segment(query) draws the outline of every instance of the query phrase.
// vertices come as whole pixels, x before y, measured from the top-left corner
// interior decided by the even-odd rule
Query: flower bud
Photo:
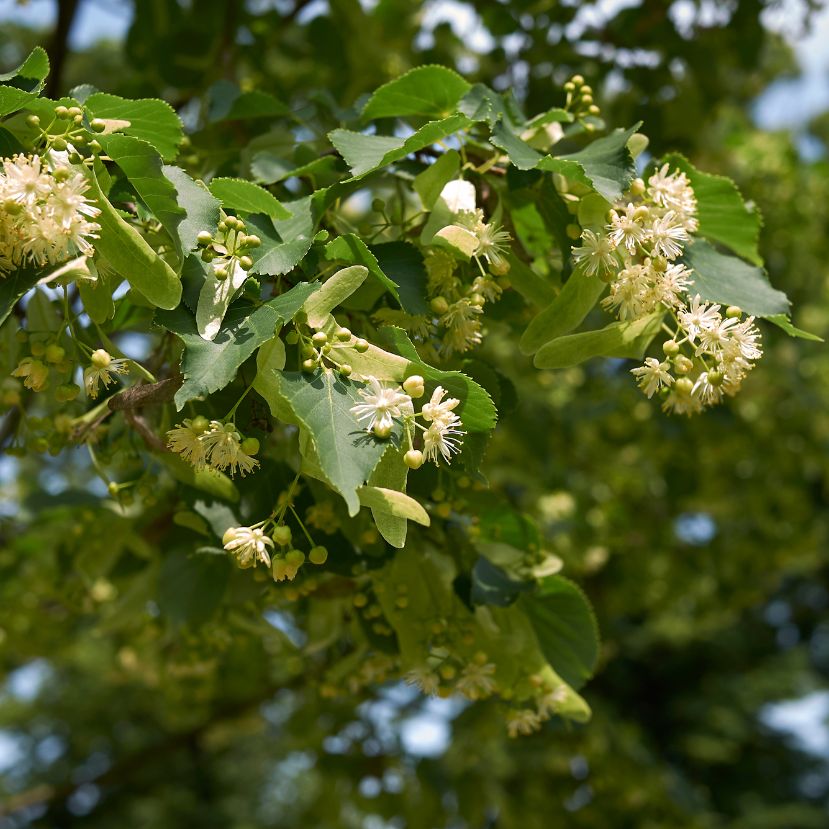
[[[419,375],[412,375],[405,379],[402,385],[405,392],[411,397],[416,399],[422,397],[425,392],[424,384],[425,382],[423,377]]]
[[[212,243],[213,239],[212,235],[208,230],[203,230],[198,233],[197,238],[197,243],[201,246],[206,246]]]
[[[383,439],[387,439],[391,434],[392,430],[392,426],[388,424],[382,424],[378,422],[374,424],[372,431],[377,438]]]
[[[106,128],[106,123],[102,119],[94,118],[90,123],[91,128],[94,132],[98,133],[102,133]]]
[[[317,348],[321,347],[327,344],[328,340],[327,335],[322,331],[317,331],[312,337],[312,342]]]
[[[572,75],[571,82],[576,86],[581,87],[585,82],[583,77],[579,74]]]
[[[33,127],[38,127],[40,124],[40,118],[35,114],[31,114],[26,118],[26,122],[28,126]]]
[[[742,310],[740,307],[733,305],[727,307],[725,314],[726,318],[734,318],[739,319],[742,315]]]
[[[240,257],[239,262],[240,267],[245,271],[251,270],[254,264],[253,259],[249,256],[245,255]]]
[[[295,345],[299,340],[299,333],[295,330],[291,330],[286,334],[285,339],[286,343],[290,345]]]
[[[327,547],[321,545],[317,545],[310,550],[309,555],[309,560],[316,565],[322,565],[327,561],[328,555]]]
[[[309,358],[302,361],[302,370],[308,373],[314,372],[318,363],[313,358]]]
[[[335,335],[337,339],[342,342],[346,342],[350,340],[352,336],[352,332],[346,327],[338,327],[336,330]]]
[[[56,106],[54,111],[56,117],[60,119],[67,118],[69,114],[69,111],[67,107],[63,105]]]
[[[209,427],[209,422],[207,418],[201,414],[191,419],[190,424],[191,429],[197,434],[203,434]]]
[[[52,147],[56,150],[61,151],[66,150],[68,145],[65,139],[61,137],[57,137],[52,140]]]
[[[56,343],[52,343],[45,348],[45,356],[46,362],[54,364],[59,363],[65,358],[65,349]]]
[[[692,393],[694,383],[689,377],[680,377],[675,381],[674,388],[676,392],[682,395],[688,395]]]
[[[346,378],[350,377],[353,371],[351,364],[342,364],[339,368],[339,372],[342,376]]]
[[[359,353],[365,353],[369,347],[369,343],[365,339],[359,338],[355,341],[354,346],[355,350]]]
[[[674,366],[676,373],[683,375],[687,374],[693,369],[693,361],[684,355],[680,354],[674,358]]]
[[[260,448],[260,443],[258,439],[254,437],[248,437],[240,442],[240,450],[244,453],[251,456],[256,455]]]
[[[421,450],[411,449],[404,454],[404,462],[408,468],[415,470],[420,468],[423,464],[425,458]]]
[[[92,354],[90,359],[93,366],[100,369],[105,369],[111,364],[112,358],[110,354],[105,349],[97,349]]]
[[[285,560],[291,567],[296,568],[300,567],[305,562],[305,555],[301,550],[295,549],[290,549],[285,555]]]
[[[445,314],[449,308],[449,303],[443,296],[439,296],[432,299],[430,303],[431,310],[435,313],[441,315]]]
[[[679,344],[675,340],[671,339],[664,342],[662,348],[663,346],[663,352],[668,356],[674,356],[678,354],[680,349]]]
[[[45,343],[39,341],[31,342],[30,350],[31,354],[36,357],[40,357],[44,356],[46,351],[46,347]]]
[[[259,236],[253,234],[244,236],[242,240],[242,246],[252,248],[257,248],[261,246],[261,240]]]
[[[636,196],[641,195],[645,192],[646,186],[644,180],[640,177],[636,177],[633,181],[630,186],[630,190],[631,194]]]
[[[277,525],[272,532],[272,538],[274,542],[280,546],[286,546],[290,545],[292,538],[292,532],[290,527],[286,525]]]
[[[566,233],[569,238],[573,240],[577,240],[581,238],[582,232],[581,227],[575,224],[571,223],[566,226]]]
[[[216,279],[220,281],[223,281],[227,279],[229,275],[229,273],[226,267],[219,267],[214,270],[214,274]]]

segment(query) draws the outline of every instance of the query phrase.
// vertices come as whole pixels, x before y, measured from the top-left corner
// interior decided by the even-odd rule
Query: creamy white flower
[[[360,388],[359,394],[365,402],[354,405],[350,411],[359,422],[367,421],[366,429],[370,432],[376,427],[380,429],[388,429],[392,427],[395,419],[411,412],[411,398],[401,390],[399,386],[386,386],[373,376],[367,376],[366,380],[367,388]]]
[[[213,419],[208,430],[201,436],[206,462],[212,467],[219,470],[228,470],[231,475],[239,471],[243,476],[252,471],[259,465],[257,460],[246,453],[241,449],[241,436],[233,423],[224,423]]]
[[[528,708],[521,709],[511,709],[507,714],[507,728],[509,736],[514,738],[523,735],[528,735],[536,731],[541,727],[542,719],[536,711]]]
[[[274,548],[274,542],[265,533],[261,527],[254,526],[252,527],[231,527],[224,534],[222,541],[225,550],[233,554],[242,568],[254,567],[257,563],[261,562],[269,567],[271,563],[269,548]]]
[[[455,352],[462,353],[481,343],[482,339],[481,324],[478,318],[482,313],[482,308],[477,305],[473,305],[468,297],[463,297],[450,306],[448,310],[440,318],[440,323],[445,329],[441,351],[444,356],[448,356]]]
[[[460,179],[448,182],[441,191],[440,196],[446,204],[452,213],[470,212],[476,210],[476,193],[474,185],[468,181]]]
[[[624,247],[631,256],[635,254],[638,246],[646,240],[647,233],[642,223],[642,218],[639,213],[640,209],[630,203],[622,210],[611,210],[610,215],[611,222],[608,228],[610,241],[616,247]]]
[[[418,687],[422,693],[429,695],[435,695],[439,689],[440,685],[440,679],[436,673],[431,670],[428,666],[421,666],[407,672],[404,677],[406,683]]]
[[[683,223],[675,211],[669,209],[663,216],[654,218],[650,225],[649,231],[652,253],[657,256],[662,256],[666,259],[672,260],[678,257],[682,252],[683,244],[689,241],[689,235]]]
[[[717,373],[713,372],[703,371],[699,376],[693,386],[692,394],[699,398],[704,405],[711,405],[719,402],[722,398],[722,376],[719,377],[715,383],[714,378]]]
[[[591,230],[584,229],[581,236],[582,246],[572,248],[571,254],[576,263],[577,267],[590,277],[597,275],[601,277],[616,270],[619,266],[619,261],[615,251],[615,247],[608,236],[604,234],[598,235]]]
[[[620,271],[616,279],[611,283],[609,295],[602,301],[602,305],[605,309],[617,314],[620,320],[634,320],[646,315],[652,311],[657,301],[653,294],[653,278],[652,269],[647,265],[629,264]]]
[[[478,700],[492,695],[496,689],[495,676],[496,666],[488,661],[482,664],[476,661],[466,664],[456,684],[456,690],[464,696],[471,700]]]
[[[448,464],[451,460],[452,454],[459,452],[461,443],[460,437],[466,432],[459,428],[462,424],[459,418],[453,412],[439,420],[434,420],[423,434],[423,451],[426,462],[430,460],[439,465],[439,456],[443,458]]]
[[[182,423],[167,432],[167,446],[173,452],[180,454],[183,459],[199,469],[205,464],[205,450],[201,437],[202,433],[193,428],[191,419],[185,419]]]
[[[656,290],[659,301],[670,307],[677,308],[682,304],[683,296],[691,283],[691,271],[682,264],[669,264],[663,272],[657,274]]]
[[[126,374],[129,369],[129,360],[122,358],[112,358],[108,352],[102,349],[98,349],[91,354],[91,365],[84,370],[84,384],[87,395],[91,399],[95,399],[99,393],[99,388],[101,384],[105,387],[115,382],[112,374]]]
[[[723,350],[730,342],[734,331],[739,324],[737,319],[733,318],[718,319],[716,322],[700,330],[699,335],[699,339],[700,343],[696,353],[698,354],[707,353],[717,356],[721,354]]]
[[[673,385],[674,379],[669,370],[670,366],[667,361],[661,362],[655,358],[645,358],[643,366],[631,369],[631,373],[635,376],[640,387],[646,396],[650,399],[661,387]]]
[[[656,204],[668,209],[672,209],[682,216],[690,216],[695,213],[697,204],[693,190],[686,175],[678,170],[669,174],[669,165],[666,163],[655,173],[649,178],[647,192],[649,196]]]
[[[689,306],[680,310],[678,314],[678,319],[690,342],[694,344],[701,332],[718,324],[721,318],[720,312],[720,305],[703,302],[698,293],[691,301]]]
[[[429,401],[422,406],[421,412],[424,418],[428,422],[436,421],[439,422],[447,422],[453,418],[457,421],[458,417],[452,414],[453,410],[459,405],[460,401],[454,398],[443,399],[446,393],[442,386],[438,386],[434,391]]]
[[[747,360],[755,360],[761,358],[763,353],[760,344],[761,336],[759,331],[754,324],[754,316],[747,318],[732,329],[731,334],[731,342],[736,345],[743,357]]]

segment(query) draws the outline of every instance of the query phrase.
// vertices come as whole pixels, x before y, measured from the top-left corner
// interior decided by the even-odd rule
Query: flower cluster
[[[667,312],[673,319],[674,327],[662,326],[672,335],[663,345],[665,359],[646,358],[643,365],[631,371],[648,398],[658,393],[664,398],[663,410],[690,415],[720,401],[724,394],[734,395],[762,352],[753,316],[744,318],[741,309],[731,306],[721,315],[720,306],[704,302],[698,294],[690,296],[692,271],[677,261],[698,226],[696,197],[687,176],[664,165],[645,182],[637,178],[628,194],[609,212],[609,222],[599,233],[586,228],[581,235],[581,245],[572,251],[576,266],[587,276],[600,278],[610,283],[609,294],[601,305],[623,321],[642,320],[653,315],[657,321]]]
[[[405,462],[411,469],[417,469],[426,461],[432,461],[438,466],[440,458],[450,464],[452,455],[460,451],[462,437],[465,433],[461,419],[454,411],[461,401],[455,398],[444,399],[446,392],[441,386],[436,387],[429,401],[424,403],[419,414],[414,411],[413,398],[423,397],[425,393],[424,380],[418,375],[412,375],[400,386],[384,384],[375,377],[367,376],[365,387],[358,391],[363,401],[353,406],[350,410],[359,423],[365,424],[366,430],[381,438],[389,437],[396,421],[402,423],[409,448],[404,457]],[[421,432],[422,450],[414,447],[417,430]],[[421,417],[427,425],[417,423],[416,417]]]
[[[39,156],[16,155],[12,158],[3,159],[0,171],[0,278],[15,269],[29,265],[40,267],[60,263],[76,255],[91,256],[94,251],[90,239],[96,238],[100,227],[93,221],[101,212],[86,197],[87,182],[83,174],[66,165],[51,167]]]
[[[178,454],[197,469],[210,468],[221,471],[227,471],[232,475],[239,471],[242,476],[254,470],[258,466],[258,462],[253,456],[259,451],[259,441],[254,437],[243,438],[234,424],[215,420],[208,421],[203,415],[190,419],[186,419],[180,424],[167,432],[167,445],[170,450]]]
[[[122,358],[113,358],[105,349],[98,349],[92,353],[90,359],[91,365],[84,370],[84,385],[87,395],[91,399],[95,399],[99,393],[100,384],[105,388],[114,382],[113,374],[124,374],[128,372],[129,360]]]

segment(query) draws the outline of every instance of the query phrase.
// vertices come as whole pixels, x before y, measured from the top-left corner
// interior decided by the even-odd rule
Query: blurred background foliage
[[[550,547],[592,598],[604,636],[601,668],[585,692],[595,716],[584,728],[551,723],[540,735],[511,742],[487,705],[425,699],[395,685],[374,698],[326,699],[310,677],[291,671],[290,631],[276,618],[255,625],[240,612],[180,627],[146,603],[141,589],[114,598],[110,582],[96,578],[110,556],[119,515],[61,500],[60,489],[85,483],[85,472],[68,462],[39,478],[32,467],[0,461],[0,666],[6,679],[0,699],[0,827],[324,827],[672,829],[821,829],[829,824],[829,509],[829,355],[824,347],[765,327],[766,354],[737,400],[694,420],[667,419],[633,389],[623,360],[552,373],[535,371],[493,322],[485,357],[521,376],[526,393],[504,417],[488,456],[486,473],[519,507],[540,518]],[[558,104],[560,84],[576,71],[595,86],[608,123],[624,126],[643,118],[654,156],[678,148],[699,167],[732,176],[764,215],[763,250],[772,281],[793,299],[797,325],[829,335],[829,115],[772,133],[756,127],[758,95],[800,72],[793,46],[826,16],[818,3],[692,0],[583,3],[540,0],[369,0],[206,2],[88,0],[16,4],[3,0],[1,63],[12,67],[36,42],[51,44],[53,94],[89,80],[109,92],[167,97],[187,117],[209,86],[224,79],[271,92],[297,111],[315,97],[334,111],[409,67],[434,61],[516,94],[530,113]],[[148,531],[128,545],[133,557],[154,537]],[[81,24],[97,35],[78,38]]]

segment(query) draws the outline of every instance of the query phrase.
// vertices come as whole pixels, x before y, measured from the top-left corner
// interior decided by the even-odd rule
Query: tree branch
[[[61,87],[63,70],[68,52],[68,41],[79,4],[80,0],[61,0],[58,4],[58,16],[54,32],[47,51],[50,63],[50,74],[47,80],[45,94],[51,98],[59,97]]]

